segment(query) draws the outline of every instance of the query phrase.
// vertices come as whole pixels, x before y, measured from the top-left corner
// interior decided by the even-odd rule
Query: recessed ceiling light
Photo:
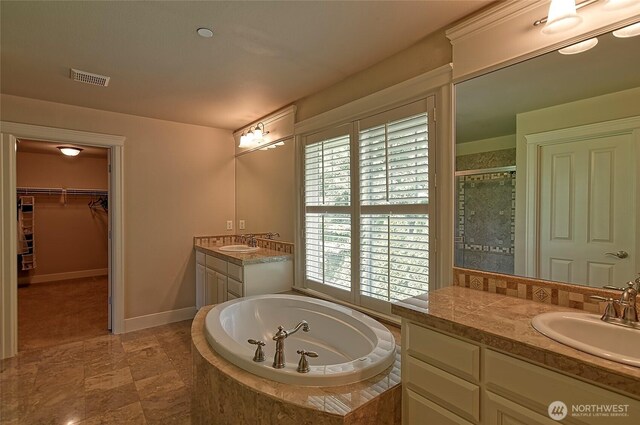
[[[622,28],[617,30],[613,31],[613,35],[618,38],[628,38],[640,35],[640,22],[638,22]]]
[[[75,147],[67,146],[59,146],[57,147],[64,155],[69,156],[77,156],[82,150],[83,149]]]
[[[199,28],[197,30],[198,35],[199,35],[204,38],[209,38],[213,37],[213,32],[211,29],[203,27]]]
[[[558,52],[564,55],[571,55],[581,53],[586,51],[596,46],[598,42],[598,38],[592,38],[566,47],[558,50]]]

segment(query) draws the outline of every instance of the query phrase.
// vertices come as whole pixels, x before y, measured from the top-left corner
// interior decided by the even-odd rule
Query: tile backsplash
[[[194,237],[194,245],[199,245],[207,247],[210,246],[220,246],[244,243],[240,238],[241,235],[213,235],[211,236],[198,236]],[[256,238],[258,247],[290,254],[294,254],[294,244],[292,243],[275,240],[267,239],[267,233],[253,234]]]
[[[603,313],[606,303],[590,299],[590,295],[596,295],[610,297],[616,299],[620,298],[620,292],[598,288],[589,287],[523,277],[454,267],[454,285],[518,298],[531,300],[535,302],[545,303],[578,309],[593,313]]]

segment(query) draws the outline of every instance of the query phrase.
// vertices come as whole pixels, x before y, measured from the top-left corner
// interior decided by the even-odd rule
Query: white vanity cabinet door
[[[403,396],[403,400],[405,407],[403,411],[403,425],[409,425],[472,425],[472,423],[461,418],[446,409],[408,389]]]
[[[196,309],[200,309],[205,303],[205,296],[206,274],[206,267],[202,264],[197,263],[196,266]]]
[[[215,272],[215,276],[217,299],[217,303],[221,303],[227,301],[227,276],[221,273]]]
[[[206,268],[206,277],[205,282],[206,280],[204,295],[205,305],[211,305],[217,303],[216,278],[216,272],[210,268]]]
[[[548,417],[532,411],[524,407],[499,396],[487,390],[485,393],[486,398],[484,423],[488,425],[554,425],[560,422],[553,420]]]

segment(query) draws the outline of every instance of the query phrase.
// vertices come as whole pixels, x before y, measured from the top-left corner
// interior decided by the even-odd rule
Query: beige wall
[[[294,146],[293,139],[285,140],[285,145],[264,151],[259,150],[241,155],[236,158],[236,220],[245,220],[246,230],[237,230],[241,233],[249,233],[276,232],[280,234],[279,240],[294,242],[295,217],[294,190],[296,186],[294,176]]]
[[[28,272],[19,272],[19,279],[28,281],[37,276],[41,278],[54,274],[103,269],[108,268],[108,215],[102,210],[91,210],[86,203],[92,198],[68,196],[65,203],[60,195],[35,195],[35,228],[36,268]],[[17,152],[16,183],[18,187],[38,187],[108,189],[107,157],[102,158],[81,156],[72,158],[57,154],[25,152]]]
[[[451,45],[443,30],[431,34],[412,46],[362,71],[352,75],[340,82],[321,91],[294,102],[297,107],[296,123],[361,98],[447,64],[452,61],[452,52]]]
[[[125,318],[195,306],[195,263],[192,239],[194,235],[227,233],[224,221],[234,219],[234,144],[230,131],[109,112],[0,94],[0,119],[7,121],[127,136],[124,151]]]

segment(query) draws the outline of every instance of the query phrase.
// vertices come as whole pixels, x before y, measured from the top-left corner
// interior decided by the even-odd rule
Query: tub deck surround
[[[236,235],[229,236],[216,236],[194,237],[194,249],[204,253],[241,266],[245,265],[293,260],[293,244],[285,242],[259,238],[257,239],[259,251],[249,253],[227,252],[220,251],[220,248],[226,245],[237,244],[241,242]]]
[[[456,336],[468,339],[525,359],[624,393],[636,399],[640,399],[640,368],[625,365],[588,354],[557,342],[537,332],[531,325],[531,319],[541,313],[556,311],[578,311],[570,308],[456,286],[436,290],[424,295],[407,299],[392,306],[392,312],[404,318]]]
[[[234,365],[215,352],[207,341],[204,328],[206,315],[213,306],[206,306],[199,311],[193,322],[191,331],[193,348],[194,388],[192,395],[192,424],[267,424],[298,425],[302,423],[312,423],[322,425],[344,424],[363,425],[383,425],[400,424],[401,400],[399,328],[389,327],[396,341],[396,358],[392,367],[367,380],[348,385],[333,387],[306,387],[280,383],[257,376]]]
[[[275,295],[262,295],[233,300],[215,306],[206,317],[205,328],[207,339],[216,352],[232,363],[259,376],[279,382],[304,386],[337,386],[348,385],[376,375],[392,366],[395,360],[395,341],[392,333],[380,323],[366,315],[346,307],[322,300],[304,296],[279,294]],[[272,340],[276,326],[281,325],[287,330],[304,321],[308,322],[309,332],[298,331],[284,339],[284,355],[286,367],[278,369],[272,367],[276,344]],[[298,373],[297,368],[300,357],[297,350],[314,351],[319,357],[309,359],[310,369],[307,373]],[[265,341],[265,362],[253,362],[252,357],[256,347],[247,344],[248,339]]]

